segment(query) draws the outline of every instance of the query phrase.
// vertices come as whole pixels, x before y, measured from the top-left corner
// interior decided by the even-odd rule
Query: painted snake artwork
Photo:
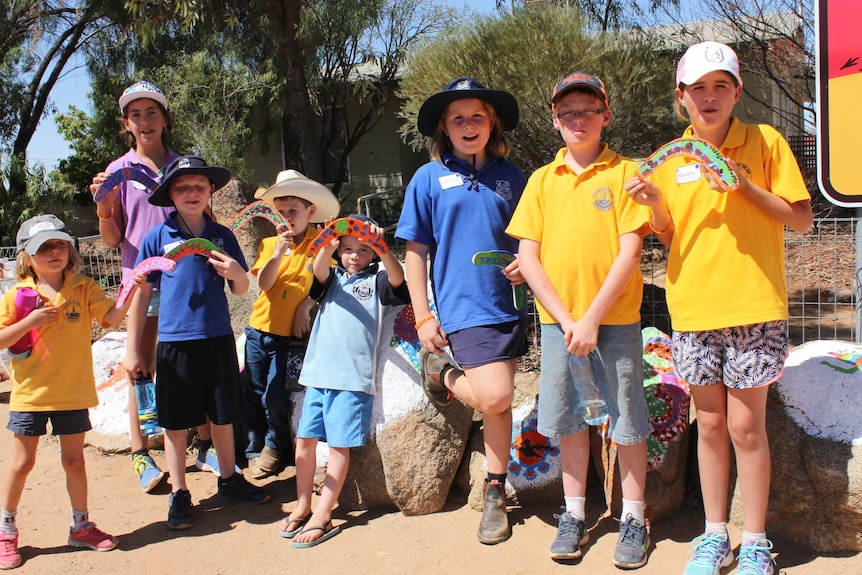
[[[321,250],[323,246],[334,238],[346,235],[352,236],[369,245],[379,254],[384,254],[388,252],[388,247],[383,239],[372,233],[370,224],[354,218],[346,217],[335,220],[328,225],[324,229],[313,242],[309,250],[310,255],[314,255]]]
[[[135,181],[145,186],[147,190],[152,191],[158,187],[158,183],[141,170],[130,167],[124,167],[110,174],[99,187],[93,197],[95,203],[101,203],[113,196],[119,185],[127,181]]]
[[[735,190],[738,185],[738,178],[728,164],[726,159],[716,147],[702,140],[690,138],[679,138],[663,145],[647,158],[639,168],[638,174],[643,177],[650,175],[659,165],[668,159],[679,156],[696,161],[707,171],[721,187],[729,191]]]

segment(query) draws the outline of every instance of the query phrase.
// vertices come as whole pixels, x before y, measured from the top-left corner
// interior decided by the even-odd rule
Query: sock
[[[486,482],[490,483],[496,481],[501,485],[505,484],[506,479],[507,475],[506,473],[500,474],[495,474],[488,472]]]
[[[727,533],[727,526],[726,522],[714,522],[705,521],[705,534],[714,534]]]
[[[86,526],[89,522],[89,517],[88,510],[77,510],[73,508],[72,511],[72,531],[78,531]]]
[[[645,525],[644,508],[644,500],[636,501],[630,500],[623,498],[622,501],[622,507],[621,518],[624,523],[630,515],[642,525]]]
[[[566,496],[565,501],[566,511],[570,513],[575,518],[581,521],[585,521],[585,509],[586,497],[570,497]]]
[[[206,453],[213,444],[212,440],[210,439],[206,440],[202,439],[199,439],[199,452],[202,453]]]
[[[0,510],[0,528],[3,532],[12,533],[17,532],[17,528],[16,521],[17,511],[9,511],[5,509]]]
[[[743,530],[742,535],[742,545],[753,544],[762,539],[766,539],[766,532],[754,533]]]

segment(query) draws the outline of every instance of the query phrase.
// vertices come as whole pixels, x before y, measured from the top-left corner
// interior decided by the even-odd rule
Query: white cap
[[[719,42],[708,41],[690,46],[678,63],[676,78],[676,85],[691,85],[707,74],[714,71],[724,71],[730,73],[737,81],[742,86],[742,80],[739,71],[739,64],[737,54],[728,46]]]
[[[165,109],[167,109],[167,100],[162,91],[156,86],[148,81],[142,80],[126,88],[119,99],[119,107],[123,112],[128,104],[137,99],[146,98],[156,101]]]

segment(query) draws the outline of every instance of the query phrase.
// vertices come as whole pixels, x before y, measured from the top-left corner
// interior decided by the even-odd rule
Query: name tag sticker
[[[439,177],[438,180],[441,187],[444,190],[455,187],[461,186],[463,182],[462,176],[459,174],[451,174]]]
[[[681,184],[693,182],[701,180],[703,176],[702,175],[700,164],[696,163],[694,164],[688,165],[678,168],[676,172],[676,183]]]
[[[183,242],[181,241],[178,241],[167,244],[166,243],[163,247],[164,251],[165,254],[169,252],[174,248],[178,246]]]

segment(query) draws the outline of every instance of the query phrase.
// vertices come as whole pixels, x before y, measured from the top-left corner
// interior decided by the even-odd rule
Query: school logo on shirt
[[[595,191],[592,196],[594,206],[599,210],[604,212],[610,210],[613,205],[613,194],[611,190],[605,186]]]
[[[750,168],[747,164],[737,162],[737,167],[739,168],[745,173],[746,177],[750,179],[752,176],[752,172]]]
[[[365,301],[370,300],[373,295],[373,286],[368,282],[360,282],[353,286],[352,292],[354,297],[359,301]]]
[[[62,312],[67,321],[72,322],[76,322],[80,319],[81,315],[81,303],[74,299],[73,299],[66,302],[63,306]]]
[[[503,199],[507,201],[511,200],[513,197],[513,195],[510,182],[506,180],[496,180],[496,186],[495,193]]]
[[[225,250],[225,244],[223,239],[219,237],[215,238],[210,239],[220,250],[224,252]]]

